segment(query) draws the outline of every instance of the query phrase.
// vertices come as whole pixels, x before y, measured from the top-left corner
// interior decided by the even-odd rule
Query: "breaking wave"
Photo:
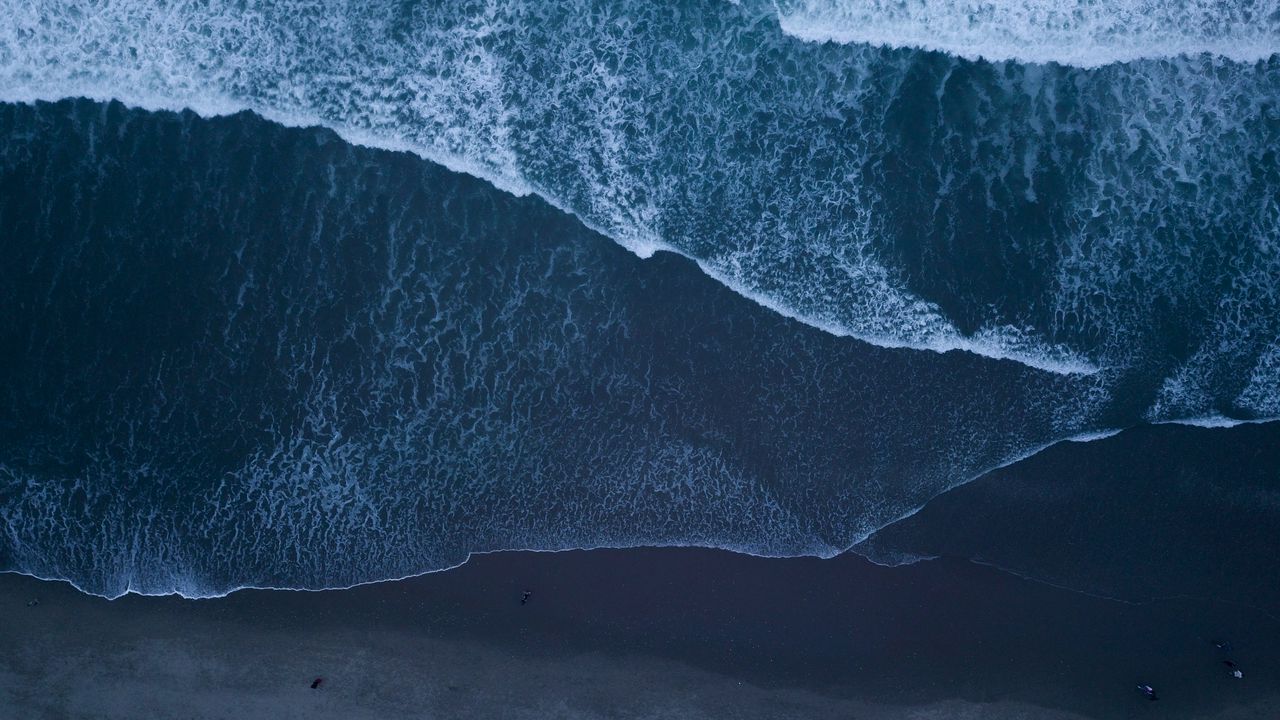
[[[1120,421],[1097,391],[1105,373],[1062,375],[958,352],[945,355],[876,348],[789,321],[719,286],[682,258],[667,253],[643,261],[533,198],[519,199],[408,156],[351,147],[326,131],[284,129],[247,114],[214,120],[83,102],[0,106],[0,306],[16,309],[0,319],[0,568],[69,579],[89,592],[216,595],[238,587],[338,587],[452,567],[475,551],[697,544],[765,555],[833,555],[955,483],[1054,439]]]
[[[972,59],[1064,64],[1087,68],[1146,59],[1211,54],[1242,62],[1265,60],[1280,51],[1280,3],[1275,0],[1245,0],[1227,3],[1208,0],[904,0],[781,0],[775,4],[783,31],[800,39],[937,50]]]
[[[1207,354],[1186,368],[1181,386],[1215,384],[1222,356],[1257,358],[1258,344],[1222,334],[1267,335],[1249,324],[1274,305],[1275,174],[1277,59],[1247,65],[1205,56],[1086,69],[976,64],[952,57],[902,50],[806,44],[781,33],[772,11],[710,2],[657,6],[634,3],[363,3],[335,6],[302,0],[260,4],[118,2],[3,3],[7,24],[0,32],[0,97],[14,102],[81,96],[155,109],[191,108],[208,116],[247,108],[289,125],[325,125],[354,142],[411,151],[517,193],[535,192],[644,257],[666,248],[693,258],[723,284],[812,325],[887,347],[969,351],[1063,373],[1134,364],[1132,345],[1161,320],[1162,301],[1192,305]],[[1262,7],[1222,16],[1220,35],[1242,24],[1273,34],[1273,13]],[[1197,268],[1228,254],[1245,260],[1227,276],[1202,278]],[[1208,411],[1162,397],[1157,416]],[[777,7],[787,28],[817,5]]]
[[[749,3],[464,2],[0,2],[0,251],[0,370],[0,567],[69,579],[97,594],[345,585],[450,566],[483,549],[694,544],[776,555],[837,553],[958,484],[1055,442],[1144,423],[1239,424],[1280,416],[1280,80],[1275,2],[1036,5]]]

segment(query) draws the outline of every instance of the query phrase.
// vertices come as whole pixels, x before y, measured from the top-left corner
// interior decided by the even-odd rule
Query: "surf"
[[[929,0],[917,3],[892,0],[780,0],[771,4],[783,32],[806,41],[867,44],[886,47],[908,47],[943,52],[973,60],[1051,63],[1092,69],[1108,64],[1211,54],[1245,64],[1265,60],[1280,51],[1280,4],[1273,0],[1249,0],[1227,3],[1204,0],[1142,0],[1046,2],[1042,0]]]
[[[1136,122],[1147,128],[1151,146],[1186,179],[1210,175],[1241,177],[1253,171],[1238,163],[1266,144],[1274,123],[1250,128],[1243,102],[1275,92],[1269,69],[1209,60],[1132,64],[1099,71],[974,68],[962,61],[863,46],[822,48],[793,40],[749,8],[690,4],[670,17],[642,5],[483,5],[466,12],[423,5],[375,4],[328,13],[307,2],[283,3],[241,14],[217,3],[164,6],[125,1],[90,5],[54,3],[16,4],[3,9],[14,20],[0,38],[1,98],[21,102],[83,96],[153,109],[193,109],[208,116],[248,109],[285,125],[329,127],[351,142],[411,152],[518,194],[535,193],[644,257],[664,248],[684,254],[733,290],[808,324],[884,347],[966,351],[1056,372],[1088,373],[1112,363],[1131,329],[1108,328],[1111,318],[1083,318],[1102,345],[1074,331],[1073,314],[1093,312],[1073,298],[1115,289],[1066,285],[1057,296],[1020,299],[964,298],[961,306],[939,304],[936,290],[916,281],[922,269],[902,265],[894,207],[897,179],[884,173],[901,149],[898,129],[875,120],[892,114],[899,87],[923,71],[932,78],[940,112],[950,103],[997,102],[986,118],[971,117],[977,146],[1009,147],[1019,160],[992,163],[961,152],[910,171],[937,174],[935,225],[947,227],[960,205],[947,205],[949,183],[981,183],[987,196],[1011,194],[1044,206],[1035,185],[1061,161],[1101,168],[1123,162]],[[1145,172],[1126,178],[1081,178],[1062,211],[1066,227],[1050,242],[1067,247],[1098,212],[1127,223],[1126,214],[1168,196],[1167,182],[1151,182]],[[1074,127],[1112,117],[1104,106],[1119,91],[1123,108],[1155,108],[1140,118],[1123,109],[1085,140],[1095,149],[1077,158],[1060,157],[1076,141]],[[743,44],[794,60],[790,77],[760,65],[736,48]],[[1075,86],[1090,93],[1073,117],[1054,119],[1060,93]],[[1208,130],[1177,98],[1191,96],[1222,123]],[[1210,206],[1194,212],[1222,214],[1234,225],[1255,222],[1217,204],[1204,190]],[[691,111],[673,124],[657,120],[683,107]],[[1204,155],[1184,155],[1192,132]]]

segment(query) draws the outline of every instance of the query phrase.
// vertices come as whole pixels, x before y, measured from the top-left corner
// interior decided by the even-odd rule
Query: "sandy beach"
[[[129,596],[112,602],[85,595],[66,585],[11,574],[0,576],[0,715],[6,718],[1007,718],[1269,717],[1280,679],[1263,649],[1277,646],[1280,626],[1252,611],[1186,601],[1131,605],[1060,590],[963,561],[943,560],[887,569],[855,557],[776,560],[692,548],[485,554],[452,571],[340,591],[310,592],[247,590],[214,600]],[[1209,639],[1229,633],[1248,675],[1242,682],[1228,678]],[[1146,702],[1133,686],[1148,681],[1161,691],[1159,703]]]

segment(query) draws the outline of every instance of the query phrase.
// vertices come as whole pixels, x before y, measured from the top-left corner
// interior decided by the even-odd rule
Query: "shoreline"
[[[12,574],[40,581],[65,583],[83,594],[110,601],[130,596],[149,597],[176,597],[186,600],[220,599],[244,591],[307,592],[339,592],[374,585],[409,581],[429,575],[454,571],[482,556],[527,553],[547,554],[610,551],[632,551],[702,550],[740,555],[764,560],[829,559],[848,554],[856,555],[882,567],[898,567],[941,558],[945,554],[934,550],[890,550],[897,561],[887,559],[877,543],[880,536],[888,536],[930,514],[933,509],[978,488],[1012,480],[1026,482],[1017,476],[1045,470],[1046,464],[1065,456],[1078,460],[1078,453],[1088,453],[1098,448],[1135,446],[1146,440],[1167,441],[1167,431],[1173,430],[1192,441],[1204,438],[1200,434],[1243,428],[1257,434],[1243,439],[1239,433],[1216,438],[1237,452],[1259,437],[1263,443],[1280,436],[1280,417],[1218,424],[1206,424],[1191,420],[1167,421],[1085,433],[1063,437],[994,466],[939,493],[917,508],[830,556],[813,554],[789,555],[758,555],[747,550],[701,545],[656,545],[572,547],[558,549],[506,548],[472,551],[455,564],[399,576],[357,582],[351,585],[322,587],[294,587],[242,585],[214,594],[186,594],[178,589],[162,593],[148,593],[128,588],[121,595],[109,596],[86,590],[70,578],[45,576],[19,569],[0,570],[0,576]],[[984,561],[976,557],[982,553],[953,553],[1020,578],[1104,599],[1126,601],[1122,596],[1094,592],[1039,576],[1034,573],[994,561]],[[1186,449],[1178,449],[1181,456],[1190,456]],[[1204,467],[1207,473],[1216,468]]]
[[[1280,706],[1280,676],[1264,665],[1261,649],[1280,641],[1280,625],[1240,608],[1182,600],[1133,605],[1084,596],[948,557],[894,569],[857,557],[767,559],[712,550],[670,549],[488,553],[452,570],[338,591],[243,590],[217,599],[129,596],[111,601],[81,593],[66,582],[0,575],[0,604],[9,620],[0,639],[0,703],[33,718],[92,717],[565,717],[1129,718],[1151,711],[1132,688],[1138,679],[1159,687],[1162,717],[1253,718]],[[1220,673],[1207,633],[1222,631],[1236,641],[1248,679],[1234,682]],[[315,676],[326,678],[319,691],[308,688]]]

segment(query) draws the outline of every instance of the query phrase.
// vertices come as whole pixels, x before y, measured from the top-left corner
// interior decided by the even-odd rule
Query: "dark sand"
[[[128,596],[114,602],[84,595],[65,584],[0,574],[0,716],[7,718],[1093,718],[1279,718],[1280,676],[1272,650],[1280,646],[1280,624],[1255,610],[1200,601],[1162,601],[1135,606],[1022,580],[988,567],[948,558],[895,569],[876,566],[858,557],[777,560],[693,548],[487,554],[451,571],[337,592],[243,591],[212,601]],[[1247,677],[1230,679],[1209,639],[1229,636]],[[1156,685],[1163,699],[1147,703],[1134,689],[1138,680]],[[523,589],[534,592],[527,606],[518,602]],[[326,678],[320,690],[308,688],[314,677]]]

